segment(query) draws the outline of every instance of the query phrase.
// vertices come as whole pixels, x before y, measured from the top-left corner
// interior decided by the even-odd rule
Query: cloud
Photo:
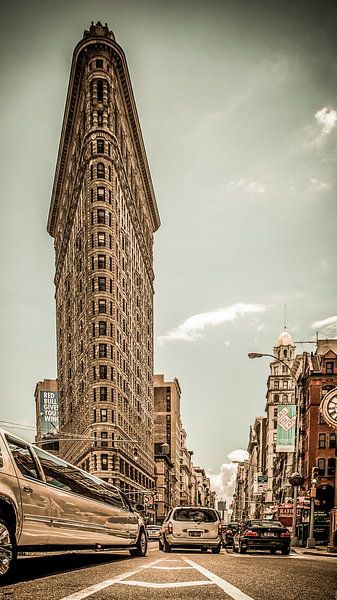
[[[333,338],[337,337],[337,315],[335,316],[329,317],[323,320],[313,323],[312,328],[316,330],[321,330],[321,333],[323,333],[331,338]]]
[[[311,185],[315,190],[316,191],[320,192],[325,191],[331,188],[331,184],[327,183],[328,182],[318,180],[314,178],[311,178],[310,181]]]
[[[324,107],[316,112],[315,117],[316,122],[316,126],[309,125],[306,129],[307,136],[308,140],[304,142],[304,146],[310,149],[316,146],[320,146],[328,137],[335,128],[337,124],[337,112],[335,109],[331,109]],[[319,128],[319,132],[317,134],[317,128]]]
[[[245,450],[239,449],[231,452],[227,457],[230,461],[222,464],[220,468],[220,472],[216,475],[208,470],[207,475],[210,479],[211,485],[211,489],[217,493],[217,500],[223,500],[227,502],[227,508],[229,508],[232,500],[235,489],[237,466],[238,466],[236,461],[242,461],[247,459],[249,455]]]
[[[202,332],[208,327],[216,327],[228,322],[233,321],[245,315],[260,313],[266,311],[266,306],[261,304],[255,304],[237,303],[225,308],[221,308],[214,311],[193,315],[181,323],[174,329],[161,336],[158,337],[158,341],[162,343],[173,340],[194,341],[202,336]]]
[[[331,131],[337,124],[337,111],[333,109],[329,109],[325,107],[320,110],[316,112],[315,117],[317,122],[321,127],[321,131],[322,135],[328,135]]]
[[[248,181],[245,179],[242,179],[238,180],[234,180],[230,182],[228,187],[235,188],[244,189],[245,191],[252,192],[256,194],[264,194],[266,191],[266,187],[263,183],[254,181]]]

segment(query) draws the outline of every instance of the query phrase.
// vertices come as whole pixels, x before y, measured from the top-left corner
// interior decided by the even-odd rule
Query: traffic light
[[[133,457],[136,462],[138,459],[138,451],[137,447],[134,447],[133,450]]]
[[[312,468],[311,484],[314,486],[317,486],[318,482],[318,478],[319,470],[318,466],[315,466],[313,467]]]

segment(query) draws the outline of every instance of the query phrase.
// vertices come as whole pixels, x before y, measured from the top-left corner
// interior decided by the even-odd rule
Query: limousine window
[[[7,441],[16,465],[22,474],[23,476],[32,478],[36,479],[40,479],[37,467],[34,458],[31,453],[29,446],[9,436],[6,436]]]
[[[122,508],[122,500],[117,489],[110,486],[94,476],[77,468],[72,465],[53,455],[47,453],[39,448],[33,447],[40,461],[48,484],[66,491],[79,494],[93,500],[108,503]]]

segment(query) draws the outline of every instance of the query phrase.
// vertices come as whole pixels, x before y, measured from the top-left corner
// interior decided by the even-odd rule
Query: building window
[[[103,101],[103,80],[101,79],[97,79],[97,100],[99,101]]]
[[[336,433],[330,433],[329,438],[329,448],[336,448]]]
[[[334,476],[335,474],[336,463],[336,459],[334,458],[329,458],[328,461],[327,475],[330,476]]]
[[[97,238],[98,242],[98,246],[105,246],[105,233],[103,232],[99,232]]]
[[[333,374],[334,372],[334,362],[326,362],[326,374]]]
[[[101,291],[106,291],[106,278],[104,277],[98,277],[98,290]]]
[[[105,201],[105,188],[103,187],[98,187],[97,190],[97,201]]]
[[[106,335],[107,331],[107,325],[106,321],[99,321],[98,327],[99,335]]]
[[[274,382],[274,389],[277,390],[279,389],[279,382],[280,381],[276,380]]]
[[[319,433],[318,446],[320,448],[325,448],[326,446],[326,434],[324,433]]]
[[[106,256],[101,254],[97,256],[99,257],[98,258],[97,263],[99,269],[105,269],[106,267]]]
[[[323,458],[319,458],[317,462],[318,468],[318,475],[320,476],[324,476],[325,474],[325,459]]]
[[[283,389],[288,389],[288,380],[283,380],[282,385]]]
[[[100,411],[100,422],[107,422],[107,409],[105,408],[101,408]]]
[[[99,390],[99,397],[100,401],[107,401],[107,387],[100,387]]]
[[[98,209],[97,212],[97,223],[101,224],[105,224],[105,210],[103,209]]]
[[[104,140],[100,139],[97,139],[97,153],[102,154],[104,154]]]
[[[107,366],[105,365],[99,365],[99,379],[107,379]]]
[[[102,111],[98,111],[97,116],[98,122],[98,126],[102,126],[103,124],[103,113]]]
[[[98,312],[102,314],[102,313],[106,313],[106,301],[101,299],[99,300],[98,301]]]
[[[101,344],[103,343],[99,344],[99,356],[100,358],[107,357],[107,344]]]
[[[102,431],[101,434],[101,447],[107,447],[108,445],[108,433],[106,431]]]
[[[108,469],[108,454],[101,454],[101,470],[103,470],[107,471]]]
[[[103,60],[101,59],[96,59],[96,68],[103,68]]]
[[[97,178],[105,178],[105,168],[104,163],[101,162],[97,164]]]

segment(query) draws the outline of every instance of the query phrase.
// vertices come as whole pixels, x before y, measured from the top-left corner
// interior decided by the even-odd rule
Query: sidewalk
[[[303,547],[291,547],[291,551],[294,553],[299,554],[311,555],[316,556],[322,556],[335,557],[337,560],[337,553],[335,552],[328,552],[327,547],[328,546],[317,546],[317,547],[310,549]]]

